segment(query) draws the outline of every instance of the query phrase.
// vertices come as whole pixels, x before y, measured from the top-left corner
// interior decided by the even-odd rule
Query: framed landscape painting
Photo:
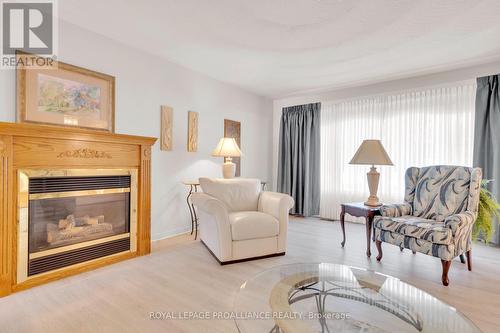
[[[26,122],[52,125],[69,126],[114,132],[114,119],[115,77],[67,64],[59,62],[52,68],[33,68],[27,69],[20,65],[17,69],[17,111],[17,120],[22,123]]]

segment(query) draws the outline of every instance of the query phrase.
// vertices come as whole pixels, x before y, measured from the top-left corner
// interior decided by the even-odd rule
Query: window
[[[475,83],[462,83],[451,86],[432,88],[387,95],[355,99],[347,101],[322,103],[321,146],[321,201],[320,214],[323,218],[338,219],[340,214],[340,203],[345,202],[360,202],[366,200],[369,193],[365,174],[369,171],[368,166],[355,166],[348,163],[361,143],[365,139],[380,139],[387,151],[395,166],[377,167],[381,174],[378,195],[383,203],[402,203],[404,195],[404,173],[408,167],[441,164],[472,166],[475,90]]]

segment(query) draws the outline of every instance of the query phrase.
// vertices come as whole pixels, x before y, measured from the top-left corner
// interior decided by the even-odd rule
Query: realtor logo
[[[26,52],[40,54],[52,54],[53,50],[53,5],[51,2],[39,3],[20,3],[2,2],[3,40],[3,55],[15,54],[16,50],[20,50]]]
[[[55,0],[27,0],[30,2],[22,1],[2,1],[1,5],[2,29],[2,67],[9,67],[17,51],[47,57],[53,56],[56,52],[55,43],[56,30],[57,24],[55,16],[55,11],[56,5]],[[4,59],[10,59],[9,63]]]

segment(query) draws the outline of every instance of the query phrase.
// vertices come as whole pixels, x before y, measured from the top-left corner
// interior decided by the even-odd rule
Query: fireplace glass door
[[[47,273],[107,257],[136,252],[137,228],[137,202],[138,198],[137,183],[137,169],[24,169],[18,171],[18,215],[19,221],[17,231],[17,283]]]
[[[29,254],[36,253],[52,249],[118,235],[129,233],[130,195],[128,189],[110,189],[106,190],[94,190],[52,193],[31,194],[29,204]]]

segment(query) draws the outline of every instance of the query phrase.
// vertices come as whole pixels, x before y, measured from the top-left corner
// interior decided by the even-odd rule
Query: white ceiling
[[[141,0],[59,0],[59,8],[62,19],[129,45],[163,57],[171,61],[220,80],[237,85],[261,95],[275,97],[308,91],[331,89],[365,84],[479,64],[500,59],[500,0]]]

